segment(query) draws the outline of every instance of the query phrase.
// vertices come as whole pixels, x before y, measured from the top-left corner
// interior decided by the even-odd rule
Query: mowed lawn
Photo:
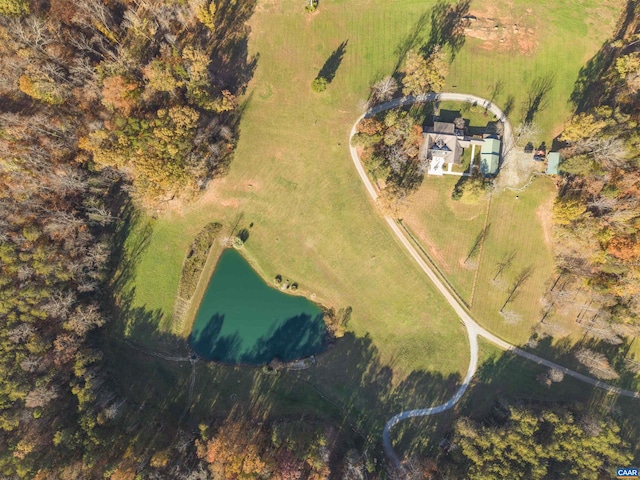
[[[134,305],[160,314],[159,329],[168,332],[182,261],[193,238],[206,223],[217,220],[233,226],[242,213],[242,228],[254,223],[244,253],[267,281],[279,273],[299,283],[301,293],[314,294],[316,301],[337,308],[353,306],[351,328],[358,336],[369,334],[385,359],[405,373],[414,369],[436,369],[446,373],[463,371],[467,360],[465,336],[459,322],[398,245],[368,200],[350,161],[347,146],[349,129],[372,82],[390,73],[398,61],[398,46],[413,29],[420,14],[428,13],[434,2],[398,1],[324,2],[316,14],[306,14],[294,0],[278,2],[260,1],[251,22],[250,53],[258,55],[257,70],[248,90],[237,155],[226,178],[214,181],[206,195],[192,207],[162,215],[154,223],[153,231],[136,268]],[[548,97],[553,107],[538,113],[539,124],[560,126],[570,111],[566,101],[581,65],[593,54],[611,29],[616,15],[611,7],[596,8],[597,2],[586,2],[579,8],[565,6],[560,12],[553,2],[545,1],[532,6],[514,6],[510,15],[515,19],[524,10],[528,18],[533,16],[539,45],[528,55],[486,50],[480,40],[469,38],[452,65],[447,88],[488,96],[498,79],[502,85],[496,102],[513,94],[516,108],[520,106],[532,75],[554,69],[554,86]],[[315,95],[309,86],[333,51],[346,41],[346,53],[327,92]],[[469,290],[469,275],[460,273],[460,289]],[[578,42],[566,42],[588,28],[590,34]],[[454,254],[459,258],[467,247],[466,243]],[[567,15],[570,21],[556,21],[558,15]],[[524,337],[520,327],[515,335],[512,339]],[[487,324],[499,326],[495,316]],[[473,238],[474,229],[464,233]],[[597,19],[600,28],[592,28]]]
[[[485,32],[482,36],[497,34],[496,40],[467,37],[465,45],[456,57],[447,80],[446,90],[473,93],[493,100],[505,110],[511,102],[509,117],[514,128],[522,121],[528,97],[537,78],[549,78],[551,87],[541,100],[541,107],[533,117],[540,130],[537,141],[546,141],[549,146],[554,136],[560,133],[563,125],[574,110],[570,97],[580,70],[613,32],[624,2],[617,0],[582,0],[578,2],[562,2],[551,0],[532,2],[528,0],[499,0],[491,2],[477,1],[471,3],[470,12],[478,17],[491,19],[495,31]]]
[[[552,201],[555,195],[555,184],[553,178],[538,178],[523,192],[494,192],[488,206],[488,197],[471,206],[451,199],[451,193],[459,177],[439,177],[427,177],[419,190],[409,198],[401,214],[404,222],[456,290],[459,296],[469,304],[472,316],[486,328],[512,343],[521,344],[527,341],[543,314],[541,300],[555,278],[550,223]],[[531,275],[521,285],[506,306],[504,305],[518,276],[528,268]],[[474,245],[485,228],[485,221],[487,228],[481,249],[467,260]],[[511,257],[510,264],[498,275],[498,265]],[[499,312],[507,312],[507,318]]]
[[[491,200],[488,222],[490,227],[486,236],[479,268],[476,290],[471,311],[472,315],[491,331],[511,342],[520,345],[526,342],[543,316],[541,300],[551,286],[555,277],[554,260],[551,242],[551,226],[550,222],[552,203],[555,193],[555,178],[536,178],[527,189],[521,192],[497,192]],[[518,278],[527,270],[530,275],[513,294],[509,303],[505,304]],[[498,265],[509,257],[513,258],[511,264],[498,276]],[[500,310],[512,317],[501,315]]]
[[[468,345],[463,326],[395,239],[366,195],[348,154],[348,133],[373,80],[391,72],[397,60],[395,50],[404,35],[411,30],[416,18],[433,4],[426,2],[365,2],[360,9],[349,3],[324,2],[316,15],[307,15],[297,1],[260,2],[251,23],[250,52],[259,55],[258,66],[246,96],[247,106],[242,120],[239,145],[228,175],[213,182],[209,191],[194,206],[160,216],[136,268],[136,306],[163,314],[157,329],[170,332],[169,320],[182,261],[195,234],[207,223],[214,220],[233,226],[241,215],[240,229],[252,225],[243,253],[268,282],[279,274],[299,283],[301,292],[335,309],[351,306],[354,310],[349,327],[359,339],[368,335],[382,362],[393,369],[392,384],[414,371],[436,371],[445,376],[465,372],[468,362]],[[335,78],[324,94],[311,92],[311,83],[331,53],[346,40],[346,52]]]
[[[445,176],[441,177],[427,176],[420,189],[409,197],[399,214],[404,224],[418,240],[423,249],[437,265],[458,294],[465,302],[470,303],[473,283],[478,268],[479,252],[472,252],[474,246],[484,229],[488,202],[486,198],[473,205],[468,205],[452,200],[451,194],[460,177],[454,176]]]

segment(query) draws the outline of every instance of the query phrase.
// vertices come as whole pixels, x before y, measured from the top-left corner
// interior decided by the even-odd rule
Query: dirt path
[[[442,282],[435,273],[424,261],[392,217],[382,214],[388,225],[402,245],[454,310],[464,325],[467,332],[470,349],[470,363],[466,374],[458,390],[450,400],[440,405],[426,408],[400,412],[386,422],[383,432],[383,448],[394,466],[400,471],[402,470],[401,462],[393,448],[390,437],[391,428],[407,418],[433,415],[450,409],[460,400],[466,391],[477,369],[478,363],[478,337],[482,337],[497,346],[543,366],[560,370],[565,374],[598,388],[620,395],[640,399],[640,393],[615,387],[569,369],[561,365],[525,351],[501,339],[478,324],[469,314],[453,294]],[[366,190],[377,206],[378,193],[369,179],[358,156],[357,151],[351,141],[356,132],[357,124],[363,119],[389,109],[407,105],[443,100],[466,102],[482,106],[493,113],[503,124],[504,129],[503,142],[503,154],[508,158],[503,162],[515,161],[512,154],[514,146],[513,131],[506,115],[492,102],[477,96],[454,93],[429,93],[412,97],[404,97],[381,104],[367,111],[356,120],[350,132],[350,151],[353,163]]]

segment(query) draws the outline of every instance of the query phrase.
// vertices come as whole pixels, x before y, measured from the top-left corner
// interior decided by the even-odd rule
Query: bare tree
[[[610,320],[608,321],[604,318],[599,318],[597,314],[601,313],[599,309],[597,309],[596,315],[592,321],[591,321],[586,329],[587,336],[603,341],[612,345],[619,345],[623,343],[623,339],[617,334],[613,328]]]
[[[48,220],[44,227],[45,232],[51,235],[60,235],[61,237],[73,235],[73,232],[84,225],[84,221],[83,220],[68,212],[64,211],[55,211]]]
[[[7,337],[11,342],[16,343],[21,343],[27,340],[35,333],[35,329],[33,325],[24,323],[22,323],[8,331]]]
[[[201,466],[200,466],[186,475],[179,477],[183,480],[208,480],[211,478],[209,475],[207,470]]]
[[[403,166],[407,163],[407,158],[401,148],[397,146],[393,146],[390,150],[389,148],[388,159],[389,165],[393,172],[397,174],[401,173]]]
[[[560,370],[551,367],[548,371],[537,376],[537,380],[545,386],[550,387],[554,383],[561,382],[564,378],[564,373]]]
[[[117,28],[112,14],[105,4],[99,0],[80,0],[76,2],[78,10],[81,14],[74,17],[74,21],[76,21],[82,25],[89,28],[98,35],[106,37],[108,41],[118,44],[117,35]]]
[[[59,396],[55,388],[42,386],[38,386],[33,390],[28,393],[25,399],[25,406],[28,408],[34,408],[43,407]]]
[[[416,170],[419,175],[424,176],[427,172],[429,168],[430,164],[429,160],[426,157],[419,160],[417,165],[417,169]]]
[[[586,367],[587,367],[590,373],[600,379],[609,380],[619,378],[619,376],[611,366],[607,358],[602,354],[586,348],[582,348],[575,353],[576,359]]]
[[[71,292],[55,291],[49,298],[42,308],[47,314],[55,318],[66,318],[76,300],[75,295]]]
[[[540,129],[536,123],[530,122],[524,122],[517,125],[514,130],[514,140],[517,145],[521,145],[526,142],[530,141],[536,136],[540,133]]]
[[[53,40],[44,20],[40,16],[30,15],[25,22],[18,19],[11,20],[12,38],[16,40],[21,45],[29,48],[45,57],[49,56],[46,48]]]
[[[125,402],[125,400],[123,400],[119,402],[114,402],[104,409],[103,414],[106,419],[111,420],[115,419],[118,415],[122,406]]]
[[[626,358],[625,361],[625,367],[630,371],[636,374],[640,373],[640,361],[636,360],[633,358]]]
[[[587,207],[599,215],[605,214],[611,211],[617,207],[620,202],[617,198],[605,197],[600,196],[598,197],[594,197],[589,201],[587,203]]]
[[[615,137],[601,137],[595,136],[582,139],[576,145],[576,149],[579,153],[589,155],[606,169],[610,170],[614,168],[620,168],[625,166],[627,162],[627,153],[625,145],[622,139]]]
[[[602,428],[601,423],[595,418],[591,415],[587,415],[581,419],[579,423],[584,432],[591,437],[595,437],[601,434]]]
[[[84,336],[91,330],[97,327],[104,325],[105,321],[98,309],[95,305],[89,305],[88,307],[78,308],[75,311],[64,324],[65,328],[74,332],[80,336]]]
[[[519,313],[509,310],[504,310],[500,312],[500,313],[504,319],[506,324],[515,324],[519,322],[522,318],[522,317]]]
[[[555,383],[557,383],[561,382],[564,378],[564,374],[562,371],[555,368],[551,368],[548,372],[548,376],[551,381]]]
[[[371,88],[371,99],[374,104],[378,103],[382,103],[391,100],[398,90],[398,83],[392,76],[388,76],[375,83]]]
[[[45,367],[45,363],[42,357],[38,356],[29,356],[20,362],[20,366],[22,370],[32,373],[42,371]]]

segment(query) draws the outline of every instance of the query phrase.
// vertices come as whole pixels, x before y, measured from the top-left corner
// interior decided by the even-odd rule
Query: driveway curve
[[[391,429],[401,421],[410,418],[437,414],[452,408],[464,395],[477,369],[478,363],[478,340],[479,336],[499,347],[543,366],[560,370],[565,374],[596,387],[616,394],[633,398],[640,398],[640,393],[613,386],[577,372],[521,349],[496,336],[477,323],[449,290],[426,262],[422,258],[392,217],[383,215],[387,223],[402,245],[454,310],[466,328],[470,347],[470,363],[466,374],[460,386],[452,398],[443,404],[431,407],[400,412],[387,421],[383,430],[383,447],[386,454],[396,468],[401,469],[401,463],[392,446],[390,435]],[[395,99],[376,106],[368,110],[356,120],[350,132],[349,145],[352,161],[369,195],[375,203],[379,196],[374,186],[368,177],[360,160],[356,149],[352,144],[353,137],[356,133],[357,125],[363,118],[367,118],[387,110],[413,104],[437,101],[456,101],[480,105],[495,115],[503,125],[503,140],[505,147],[503,151],[509,152],[514,145],[513,130],[508,118],[500,108],[489,100],[470,94],[439,92],[434,92]]]

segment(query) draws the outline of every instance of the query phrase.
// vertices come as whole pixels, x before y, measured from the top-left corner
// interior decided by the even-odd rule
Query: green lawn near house
[[[412,31],[420,14],[428,13],[435,2],[400,0],[322,1],[317,12],[309,16],[298,0],[261,1],[251,21],[250,53],[257,56],[257,68],[244,98],[239,141],[228,175],[213,181],[198,201],[188,206],[172,204],[154,220],[139,219],[127,244],[134,262],[124,290],[130,303],[122,324],[130,339],[152,348],[180,344],[190,331],[184,325],[176,329],[171,320],[182,263],[193,238],[208,222],[221,222],[229,233],[235,225],[250,231],[242,253],[268,283],[279,273],[300,285],[298,292],[330,308],[353,307],[348,337],[326,354],[316,369],[299,376],[306,387],[297,398],[284,377],[280,383],[243,371],[239,396],[252,403],[263,391],[286,391],[290,409],[298,413],[317,400],[317,389],[377,435],[386,416],[406,408],[446,399],[469,364],[466,334],[456,316],[398,243],[365,192],[349,156],[348,135],[373,82],[392,72],[398,61],[398,47]],[[571,110],[566,102],[581,65],[596,51],[613,26],[617,12],[598,15],[598,2],[585,0],[579,7],[544,0],[532,6],[540,43],[527,57],[483,49],[479,40],[469,39],[455,58],[445,88],[488,97],[488,89],[499,79],[505,84],[495,101],[501,106],[513,94],[516,117],[532,75],[554,69],[556,81],[549,97],[552,106],[540,110],[537,119],[546,135],[560,127]],[[552,258],[535,213],[539,205],[553,198],[553,184],[541,179],[517,203],[509,192],[495,195],[490,212],[491,227],[480,265],[472,314],[487,328],[516,343],[527,339],[529,329],[537,320],[539,293],[552,276]],[[454,245],[446,260],[451,267],[453,284],[469,297],[475,273],[458,265],[483,223],[484,205],[464,210],[456,204],[449,215],[425,210],[415,214],[428,238],[442,251],[444,241]],[[490,284],[495,261],[521,241],[517,265],[505,275],[505,285],[531,261],[536,265],[535,274],[512,304],[514,310],[532,312],[517,325],[505,324],[496,312],[507,288]],[[196,387],[196,410],[227,408],[236,378],[224,367],[210,367],[206,370],[218,390]],[[310,85],[331,53],[345,42],[345,53],[334,79],[324,93],[314,94]],[[445,208],[450,184],[434,186],[429,178],[421,188],[438,190],[426,193],[433,205]],[[287,411],[281,399],[268,404],[269,412]],[[560,14],[568,14],[572,21],[555,21]]]

